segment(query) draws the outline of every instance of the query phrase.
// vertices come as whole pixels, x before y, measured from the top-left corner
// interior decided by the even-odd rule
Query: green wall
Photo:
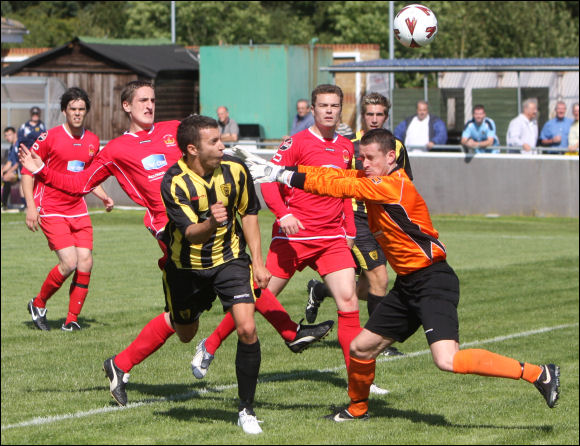
[[[244,46],[201,46],[200,51],[200,114],[216,117],[216,108],[221,105],[227,106],[230,112],[230,117],[240,124],[260,124],[262,139],[279,139],[289,132],[295,113],[295,103],[300,98],[309,99],[311,91],[318,83],[332,83],[332,78],[329,72],[319,73],[319,67],[332,65],[332,49],[303,46],[266,45]]]

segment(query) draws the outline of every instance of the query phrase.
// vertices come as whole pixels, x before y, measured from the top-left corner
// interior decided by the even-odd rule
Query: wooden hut
[[[181,46],[170,44],[137,44],[133,41],[122,41],[73,38],[71,42],[2,69],[2,76],[30,76],[57,77],[67,88],[75,86],[86,90],[91,99],[92,107],[87,120],[87,128],[96,133],[103,142],[118,136],[127,129],[128,120],[120,105],[120,94],[124,86],[131,80],[149,80],[154,82],[156,89],[156,120],[181,119],[192,113],[199,112],[199,66],[197,54]]]

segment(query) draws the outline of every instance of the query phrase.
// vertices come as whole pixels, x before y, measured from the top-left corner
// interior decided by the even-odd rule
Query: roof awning
[[[334,73],[347,72],[405,72],[409,71],[420,72],[446,72],[469,71],[579,71],[579,58],[473,58],[469,59],[436,58],[432,59],[379,59],[367,61],[352,62],[320,68],[321,71],[329,71]]]

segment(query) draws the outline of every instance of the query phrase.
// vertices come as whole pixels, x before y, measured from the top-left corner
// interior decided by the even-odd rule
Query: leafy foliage
[[[388,57],[389,39],[389,2],[361,1],[352,2],[336,1],[319,2],[301,1],[240,1],[222,2],[200,1],[178,1],[176,5],[176,27],[177,43],[182,45],[255,44],[307,44],[315,37],[320,44],[339,43],[379,43],[382,57]],[[507,2],[425,1],[425,5],[433,9],[438,17],[440,30],[436,40],[426,48],[410,50],[395,44],[395,58],[451,57],[578,57],[578,2],[559,1],[551,2]],[[116,1],[112,2],[78,1],[26,2],[2,1],[2,15],[22,22],[31,31],[21,46],[51,47],[64,44],[76,36],[123,38],[163,37],[170,38],[171,31],[170,2]],[[395,11],[399,10],[407,2],[395,2]]]

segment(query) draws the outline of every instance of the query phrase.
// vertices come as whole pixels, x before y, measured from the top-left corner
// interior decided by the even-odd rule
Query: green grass
[[[22,214],[2,214],[1,239],[1,356],[2,444],[524,444],[578,444],[579,440],[579,334],[578,219],[503,218],[436,216],[433,221],[448,249],[448,260],[460,278],[462,293],[459,309],[461,343],[535,363],[553,362],[561,366],[561,398],[556,408],[551,411],[535,388],[527,382],[439,372],[433,364],[423,335],[419,332],[398,347],[409,356],[377,363],[376,383],[391,390],[389,395],[370,398],[371,421],[337,425],[321,418],[333,406],[347,403],[346,374],[335,330],[324,340],[298,356],[290,352],[264,317],[256,317],[262,349],[262,363],[255,408],[265,434],[247,437],[236,424],[237,393],[234,364],[236,336],[229,337],[218,352],[205,380],[195,380],[188,366],[198,341],[212,331],[223,316],[219,303],[202,316],[199,333],[191,344],[185,345],[172,336],[158,352],[133,369],[128,389],[130,405],[121,409],[112,403],[101,367],[104,359],[126,347],[150,319],[162,311],[164,304],[160,274],[156,263],[161,251],[143,226],[141,211],[115,211],[111,214],[94,214],[95,242],[93,271],[90,292],[80,318],[83,331],[69,334],[59,330],[68,310],[68,282],[48,303],[48,317],[52,332],[41,332],[33,328],[26,306],[56,261],[42,234],[27,231]],[[303,317],[307,281],[315,275],[309,270],[297,274],[279,298],[295,321]],[[267,252],[272,218],[269,212],[261,212],[263,248]],[[336,306],[329,300],[321,307],[319,320],[336,319]],[[361,304],[361,322],[367,321],[366,306]]]

